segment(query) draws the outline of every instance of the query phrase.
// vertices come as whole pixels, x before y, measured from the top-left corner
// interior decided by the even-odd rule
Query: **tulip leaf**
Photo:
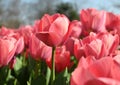
[[[46,84],[46,80],[44,76],[42,75],[41,75],[37,77],[31,81],[31,85],[45,85]]]
[[[68,73],[68,69],[66,67],[65,71],[62,72],[58,74],[54,83],[54,85],[69,85],[70,75],[70,73]]]
[[[5,81],[6,83],[6,79],[8,76],[8,71],[9,69],[6,65],[5,67],[1,67],[0,70],[0,85],[4,85]]]
[[[47,71],[46,78],[46,85],[50,85],[49,84],[51,73],[51,71],[49,67],[47,67]]]
[[[20,70],[21,68],[22,70],[22,57],[18,58],[17,56],[16,58],[16,62],[14,66],[14,70],[17,75],[19,74]]]

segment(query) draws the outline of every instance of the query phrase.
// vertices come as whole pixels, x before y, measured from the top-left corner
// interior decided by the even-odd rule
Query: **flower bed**
[[[99,11],[95,9],[83,9],[80,13],[80,21],[76,20],[70,21],[65,15],[56,13],[57,14],[51,15],[46,14],[39,20],[35,21],[34,25],[30,25],[22,26],[17,29],[9,29],[5,27],[1,27],[0,32],[0,85],[120,85],[120,52],[119,47],[120,31],[120,16],[106,11]]]

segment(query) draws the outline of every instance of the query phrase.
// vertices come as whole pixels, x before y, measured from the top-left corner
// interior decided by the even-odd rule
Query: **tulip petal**
[[[103,85],[120,85],[120,81],[115,80],[111,78],[107,78],[101,77],[97,79],[99,80],[104,83],[106,83]]]
[[[89,67],[90,72],[95,76],[98,77],[109,77],[110,75],[111,67],[113,63],[113,59],[110,57],[105,57],[103,58],[102,58],[91,65]]]
[[[46,45],[51,46],[55,46],[59,45],[62,41],[61,37],[57,34],[54,32],[43,32],[39,33],[36,33],[37,38],[45,43]]]
[[[60,37],[64,37],[68,30],[69,22],[67,18],[65,17],[58,17],[51,25],[49,29],[49,32],[56,32]]]

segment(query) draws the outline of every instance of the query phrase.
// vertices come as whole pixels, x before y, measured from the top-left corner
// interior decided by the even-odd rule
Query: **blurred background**
[[[104,10],[115,13],[115,14],[119,14],[120,12],[120,0],[0,0],[0,23],[1,27],[3,25],[10,28],[17,28],[21,25],[25,25],[29,24],[31,25],[33,24],[35,20],[39,19],[46,13],[51,14],[58,13],[62,13],[66,15],[70,20],[74,20],[75,19],[79,20],[79,14],[81,9],[91,8],[95,8],[99,10]]]

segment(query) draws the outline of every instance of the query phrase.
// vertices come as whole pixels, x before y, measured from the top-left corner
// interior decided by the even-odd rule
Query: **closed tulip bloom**
[[[82,30],[83,28],[82,34],[85,36],[89,35],[89,33],[93,31],[96,32],[106,32],[105,25],[106,21],[105,23],[106,19],[106,12],[104,11],[99,11],[95,9],[91,8],[89,9],[85,9],[81,10],[80,15],[81,22],[83,27]]]
[[[63,44],[70,34],[71,32],[71,28],[69,28],[69,22],[68,18],[64,15],[60,14],[62,15],[58,14],[55,14],[51,16],[47,14],[45,14],[40,21],[38,27],[39,25],[38,29],[39,27],[39,32],[35,34],[37,35],[35,36],[39,37],[37,38],[42,41],[46,44],[53,47],[58,46]]]
[[[34,32],[34,30],[32,26],[26,25],[28,26],[22,26],[16,31],[23,37],[25,46],[26,47],[28,48],[29,44],[29,41],[31,36]]]
[[[11,60],[14,56],[16,52],[17,46],[17,40],[15,38],[11,37],[5,37],[7,36],[0,38],[0,67],[3,66],[7,65]]]
[[[72,37],[79,38],[81,34],[82,30],[82,25],[80,21],[75,20],[71,22],[69,28],[73,29],[72,30],[71,35],[70,33],[70,37]]]

